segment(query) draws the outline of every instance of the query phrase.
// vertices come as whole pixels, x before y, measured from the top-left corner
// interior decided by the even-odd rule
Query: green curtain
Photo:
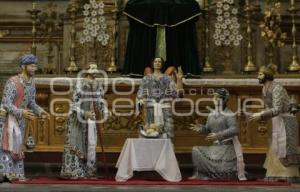
[[[160,57],[164,59],[165,62],[167,60],[166,49],[166,27],[161,26],[157,26],[156,44],[155,57]]]

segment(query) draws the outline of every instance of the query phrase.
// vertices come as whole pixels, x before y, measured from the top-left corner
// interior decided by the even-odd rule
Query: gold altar
[[[35,53],[39,59],[39,69],[36,81],[37,91],[36,99],[38,104],[49,111],[54,100],[53,111],[57,114],[52,116],[49,120],[38,119],[28,122],[27,136],[33,134],[36,144],[34,152],[63,152],[65,125],[67,116],[58,115],[68,112],[70,95],[60,93],[69,89],[69,85],[65,83],[57,83],[52,86],[58,93],[51,91],[50,80],[56,77],[66,77],[65,70],[75,63],[77,68],[84,69],[91,62],[95,62],[100,69],[110,72],[120,72],[125,62],[126,50],[129,31],[129,24],[127,16],[122,13],[126,4],[127,0],[103,0],[105,5],[104,12],[106,32],[109,36],[108,42],[105,46],[100,43],[80,43],[80,38],[83,32],[84,24],[83,10],[77,8],[88,1],[78,0],[61,0],[53,2],[46,0],[33,5],[31,1],[1,1],[2,13],[0,36],[0,94],[2,95],[4,84],[9,77],[19,72],[17,59],[20,55],[30,52]],[[234,1],[239,11],[238,18],[241,33],[244,37],[236,47],[230,46],[226,49],[217,45],[213,34],[217,31],[215,27],[216,15],[216,0],[208,1],[197,0],[202,11],[196,24],[199,62],[203,70],[200,79],[191,79],[185,80],[184,88],[186,93],[184,98],[196,101],[200,98],[211,97],[207,95],[208,90],[219,87],[227,87],[231,94],[229,105],[234,112],[247,98],[261,98],[261,87],[255,78],[256,71],[260,67],[274,62],[278,67],[279,79],[296,101],[299,101],[300,76],[299,69],[299,58],[300,50],[296,48],[300,41],[296,26],[300,18],[296,16],[299,11],[299,3],[293,5],[288,1],[281,1],[281,18],[280,29],[287,34],[284,47],[275,46],[271,48],[263,43],[266,39],[261,34],[262,29],[268,29],[265,21],[267,6],[266,1]],[[103,130],[104,147],[106,152],[119,152],[126,138],[138,136],[136,125],[142,120],[134,115],[127,117],[114,116],[101,126]],[[270,126],[265,122],[246,124],[244,113],[239,113],[238,118],[240,129],[240,139],[245,153],[265,153],[270,132]],[[175,145],[177,153],[191,153],[191,146],[207,144],[204,137],[189,130],[189,124],[199,117],[194,113],[190,116],[181,117],[175,116]],[[132,87],[118,81],[116,84],[109,83],[107,92],[105,96],[111,109],[112,103],[120,97],[115,94],[114,88],[121,92],[129,91]],[[184,100],[176,104],[176,111],[183,112],[190,111],[191,104]],[[122,98],[128,98],[134,101],[139,79],[134,87],[134,94],[122,95]],[[207,111],[206,106],[213,103],[198,102],[199,111]],[[203,124],[207,120],[203,117],[199,118]],[[120,76],[114,73],[114,77]],[[52,18],[51,15],[58,16]],[[261,24],[266,24],[261,28]]]
[[[205,137],[190,130],[189,126],[195,119],[200,118],[201,123],[205,123],[206,118],[195,114],[197,113],[188,114],[193,106],[197,108],[201,112],[207,112],[206,106],[212,106],[212,102],[205,100],[199,101],[199,98],[212,98],[211,93],[216,88],[221,87],[225,87],[230,91],[231,95],[229,105],[232,111],[237,112],[238,122],[240,129],[240,133],[239,137],[243,147],[243,152],[252,154],[265,153],[268,142],[268,134],[270,134],[270,125],[266,122],[252,123],[246,124],[244,113],[240,113],[237,109],[244,105],[247,100],[247,105],[256,104],[250,99],[261,98],[261,87],[255,78],[247,79],[184,79],[184,85],[185,95],[181,101],[176,102],[175,107],[177,113],[187,113],[187,115],[181,116],[174,115],[175,133],[175,149],[177,153],[191,153],[192,146],[197,145],[206,145]],[[62,152],[63,148],[64,140],[65,125],[69,108],[68,100],[70,96],[67,92],[69,89],[69,83],[75,80],[74,78],[36,78],[37,96],[37,103],[41,105],[44,109],[48,111],[52,109],[55,113],[49,120],[38,119],[28,122],[27,136],[29,132],[35,137],[36,145],[34,152]],[[130,110],[134,112],[135,108],[132,106],[125,108],[120,107],[112,112],[112,117],[101,125],[104,148],[106,152],[120,152],[126,138],[134,138],[138,137],[137,123],[141,122],[141,117],[134,114],[124,117],[115,114],[119,112],[122,113]],[[108,78],[108,89],[105,96],[110,110],[117,100],[121,98],[127,98],[123,102],[119,102],[118,105],[130,105],[129,101],[135,101],[136,94],[140,79],[115,78]],[[299,101],[299,97],[300,79],[285,79],[278,79],[278,81],[284,85],[295,100]],[[134,94],[125,94],[131,92],[129,91],[134,90]],[[129,82],[134,84],[130,86]],[[119,92],[124,94],[120,96]],[[190,101],[194,101],[191,105]],[[101,151],[99,146],[98,151]]]

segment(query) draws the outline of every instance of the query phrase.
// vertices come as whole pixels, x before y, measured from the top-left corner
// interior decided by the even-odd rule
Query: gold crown
[[[274,76],[276,72],[276,70],[273,66],[269,65],[268,66],[264,66],[260,67],[259,72],[261,72],[267,75]]]
[[[89,74],[94,73],[99,73],[99,72],[98,68],[96,64],[90,64],[89,66],[89,70],[88,68],[87,73],[91,73]]]

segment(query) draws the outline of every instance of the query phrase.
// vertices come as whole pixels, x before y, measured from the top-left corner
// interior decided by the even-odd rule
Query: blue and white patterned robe
[[[98,83],[95,84],[93,95],[92,93],[91,83],[84,79],[82,81],[75,84],[73,88],[73,94],[69,117],[66,126],[65,144],[64,149],[62,167],[61,172],[61,176],[69,178],[75,178],[92,177],[96,176],[97,165],[96,161],[90,162],[87,161],[88,145],[88,124],[84,116],[84,113],[90,111],[94,111],[94,106],[91,99],[95,97],[95,104],[96,110],[100,111],[107,115],[108,111],[107,107],[103,101],[104,91],[102,85]],[[85,121],[81,121],[80,118],[83,120]],[[97,133],[95,136],[97,137]]]
[[[178,94],[175,82],[174,81],[171,77],[167,75],[163,75],[161,78],[157,79],[152,75],[147,75],[149,76],[144,76],[144,77],[138,91],[137,96],[138,99],[147,99],[145,104],[146,106],[146,110],[145,123],[150,124],[154,123],[154,112],[153,107],[152,107],[148,105],[152,102],[151,101],[166,103],[170,103],[171,102],[173,98],[177,98]],[[164,124],[163,125],[162,132],[167,134],[167,138],[174,140],[174,124],[172,116],[172,112],[171,107],[167,108],[162,108],[163,114],[163,120]],[[168,99],[168,101],[163,101],[164,99]]]
[[[22,118],[22,111],[27,108],[33,110],[34,113],[39,116],[43,109],[35,103],[35,97],[36,91],[35,86],[34,79],[29,80],[28,82],[24,82],[19,76],[15,77],[21,81],[24,89],[24,98],[20,108],[17,108],[14,104],[14,100],[21,95],[17,95],[16,86],[15,82],[11,78],[7,81],[3,92],[3,96],[1,106],[5,109],[7,113],[13,115],[16,119],[19,125],[21,132],[23,140],[24,138],[26,123],[25,118]],[[13,160],[8,152],[2,150],[3,129],[6,118],[0,120],[0,174],[9,178],[24,178],[24,167],[23,160]]]

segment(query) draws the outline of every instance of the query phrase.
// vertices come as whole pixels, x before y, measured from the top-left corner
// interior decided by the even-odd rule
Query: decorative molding
[[[255,78],[232,79],[217,78],[219,79],[183,79],[183,84],[187,86],[209,86],[213,87],[230,86],[234,87],[247,86],[252,86],[261,87],[263,86],[257,82],[259,81]],[[119,77],[121,78],[110,78],[106,79],[102,78],[97,78],[97,82],[98,81],[111,85],[115,82],[118,82],[117,85],[125,85],[131,82],[136,86],[140,85],[142,79],[134,78],[125,78]],[[274,80],[280,83],[284,86],[296,86],[296,87],[300,85],[300,78],[278,78]],[[55,87],[56,86],[69,86],[70,82],[75,83],[76,79],[77,78],[62,77],[64,78],[58,77],[54,82]],[[52,78],[44,78],[39,77],[35,78],[36,85],[50,85],[51,79],[54,79]],[[122,82],[124,83],[119,83]]]

